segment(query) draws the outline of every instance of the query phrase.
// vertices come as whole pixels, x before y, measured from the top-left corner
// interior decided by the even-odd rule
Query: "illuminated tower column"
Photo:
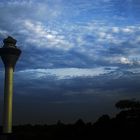
[[[16,62],[18,59],[22,51],[15,46],[17,41],[11,37],[9,35],[9,37],[3,40],[3,42],[4,44],[2,48],[0,48],[0,55],[4,64],[5,68],[5,77],[4,94],[4,104],[3,121],[3,133],[12,133],[12,108],[13,92],[13,75],[14,69]]]

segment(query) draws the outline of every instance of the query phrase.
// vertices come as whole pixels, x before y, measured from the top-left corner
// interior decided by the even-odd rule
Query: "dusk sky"
[[[2,40],[9,35],[13,37],[17,40],[17,45],[22,51],[22,55],[17,63],[14,76],[13,124],[24,124],[31,123],[35,124],[40,123],[44,124],[45,123],[50,124],[55,123],[59,120],[66,123],[74,122],[81,117],[86,122],[90,121],[95,122],[97,118],[104,114],[114,115],[119,110],[116,110],[114,104],[121,99],[140,99],[140,0],[0,0],[0,44],[3,45]],[[3,97],[4,75],[4,67],[0,59],[0,123],[2,119]]]

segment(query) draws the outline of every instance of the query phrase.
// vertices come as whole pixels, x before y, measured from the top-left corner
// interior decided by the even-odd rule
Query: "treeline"
[[[89,139],[102,138],[107,139],[105,138],[117,139],[115,138],[120,139],[124,138],[124,139],[132,137],[132,139],[135,139],[135,137],[140,138],[140,102],[135,100],[122,100],[118,102],[114,105],[121,111],[113,118],[109,117],[109,115],[105,115],[101,116],[95,123],[88,122],[90,123],[86,123],[81,119],[77,120],[74,124],[65,124],[59,120],[57,124],[53,125],[33,125],[27,124],[29,125],[14,126],[13,128],[13,132],[14,132],[11,137],[11,140],[38,140],[42,140],[61,139],[70,140],[75,138],[80,139]]]

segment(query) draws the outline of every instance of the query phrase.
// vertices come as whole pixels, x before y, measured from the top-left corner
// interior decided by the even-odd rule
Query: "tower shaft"
[[[13,93],[13,68],[12,66],[8,66],[6,67],[5,68],[5,78],[4,93],[4,105],[3,120],[3,133],[11,133],[12,131],[12,109]]]

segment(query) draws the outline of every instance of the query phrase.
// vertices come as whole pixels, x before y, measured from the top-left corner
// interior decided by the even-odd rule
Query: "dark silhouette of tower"
[[[16,47],[16,40],[9,36],[7,38],[3,40],[4,45],[2,46],[4,47],[0,48],[0,55],[4,64],[5,68],[5,77],[4,94],[4,104],[3,121],[3,133],[12,133],[12,104],[13,88],[13,74],[15,66],[16,63],[21,53],[21,50]]]

